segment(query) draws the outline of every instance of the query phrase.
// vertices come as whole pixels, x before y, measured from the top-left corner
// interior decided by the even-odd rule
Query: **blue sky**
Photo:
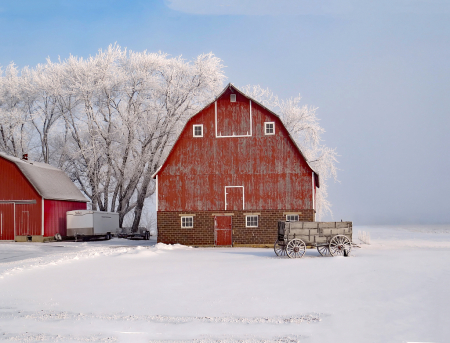
[[[334,220],[352,220],[359,224],[382,223],[450,223],[450,152],[450,2],[435,0],[354,1],[350,0],[287,1],[247,0],[97,1],[71,0],[49,1],[18,1],[0,1],[0,65],[5,66],[13,60],[19,67],[44,63],[46,58],[66,58],[70,54],[87,57],[115,42],[134,51],[161,51],[190,59],[202,53],[211,51],[224,60],[228,80],[236,85],[257,84],[270,88],[283,98],[302,94],[304,103],[319,107],[318,113],[326,132],[324,136],[327,145],[337,148],[340,155],[340,183],[330,185],[330,198],[334,206]]]

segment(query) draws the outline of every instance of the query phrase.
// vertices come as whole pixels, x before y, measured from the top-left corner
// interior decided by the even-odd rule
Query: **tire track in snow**
[[[234,337],[230,336],[222,337],[202,337],[194,339],[188,340],[151,340],[147,342],[152,343],[299,343],[304,341],[307,337],[306,336],[291,335],[287,336],[281,336],[277,337],[265,338],[253,336]]]
[[[58,335],[54,335],[41,333],[33,333],[11,334],[4,333],[0,336],[0,340],[4,341],[23,342],[77,342],[114,343],[118,342],[118,338],[114,336],[91,335],[91,336]],[[207,337],[205,336],[188,340],[149,340],[148,343],[301,343],[308,337],[304,336],[292,335],[267,338],[245,335],[247,336],[235,337],[231,336],[213,337]]]
[[[84,336],[62,335],[55,335],[40,333],[31,333],[25,333],[20,334],[4,333],[0,334],[0,340],[6,341],[21,342],[72,342],[87,342],[104,343],[108,342],[113,343],[118,342],[117,338],[113,336],[107,337],[100,335]]]
[[[0,313],[0,319],[7,320],[14,320],[23,319],[41,321],[70,321],[93,320],[93,319],[107,321],[139,321],[157,323],[167,323],[176,324],[192,322],[209,323],[251,324],[273,324],[277,325],[286,324],[315,323],[321,321],[319,314],[309,314],[285,316],[271,316],[253,317],[231,316],[176,316],[154,315],[136,315],[114,314],[75,313],[70,312],[42,311],[29,312],[25,311],[4,311]]]

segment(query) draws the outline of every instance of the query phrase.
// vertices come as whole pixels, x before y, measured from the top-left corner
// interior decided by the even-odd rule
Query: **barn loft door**
[[[215,245],[220,246],[228,246],[232,245],[232,216],[215,216],[214,222],[215,224],[215,229],[214,233],[215,237]]]
[[[244,187],[242,186],[226,186],[225,189],[225,210],[243,210],[244,208]]]
[[[14,240],[14,204],[0,204],[0,240]]]
[[[216,119],[217,137],[252,136],[251,121],[251,102],[240,94],[236,94],[236,101],[231,102],[229,96],[223,98],[216,102]]]

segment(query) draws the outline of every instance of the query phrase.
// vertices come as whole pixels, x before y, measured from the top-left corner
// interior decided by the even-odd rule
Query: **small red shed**
[[[277,220],[315,221],[315,201],[316,189],[319,185],[319,177],[309,165],[279,117],[273,112],[229,84],[216,99],[189,120],[162,165],[153,176],[156,180],[156,198],[158,241],[165,243],[179,243],[189,245],[219,245],[238,246],[273,245],[277,238]]]
[[[80,191],[63,171],[47,164],[20,159],[0,153],[0,240],[8,240],[25,241],[31,239],[35,241],[43,241],[57,233],[66,236],[66,212],[71,210],[86,209],[88,201]]]

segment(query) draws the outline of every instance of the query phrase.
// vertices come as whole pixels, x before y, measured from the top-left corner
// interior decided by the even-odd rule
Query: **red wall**
[[[204,211],[225,209],[225,186],[244,186],[245,210],[290,209],[312,209],[312,171],[296,148],[280,120],[264,108],[252,102],[252,137],[215,138],[215,104],[213,103],[191,119],[181,134],[168,159],[158,174],[158,211],[170,211],[199,210]],[[250,131],[249,111],[251,107],[247,98],[237,93],[237,103],[230,103],[230,90],[227,90],[217,101],[218,114],[217,123],[218,133],[224,135],[243,135]],[[275,122],[275,135],[264,135],[264,122]],[[193,138],[193,124],[203,124],[203,138]]]
[[[36,204],[24,205],[15,205],[15,219],[14,216],[14,205],[4,205],[0,206],[0,218],[2,218],[1,229],[1,240],[10,240],[14,239],[14,228],[17,235],[42,235],[42,229],[41,214],[42,198],[34,189],[15,164],[0,157],[0,200],[36,200]],[[15,229],[14,226],[14,218],[15,220]]]
[[[44,202],[44,237],[53,236],[57,233],[59,233],[63,236],[67,236],[66,212],[74,210],[83,210],[87,209],[87,203],[82,202],[51,200],[46,199]]]

